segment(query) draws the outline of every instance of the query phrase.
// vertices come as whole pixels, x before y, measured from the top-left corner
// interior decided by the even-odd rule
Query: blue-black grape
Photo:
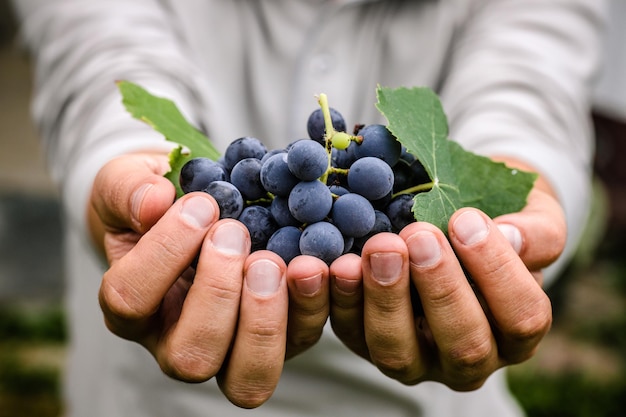
[[[332,222],[341,232],[344,236],[355,237],[361,237],[370,232],[375,222],[375,212],[370,202],[361,195],[353,193],[349,193],[341,196],[334,202],[331,213]]]
[[[394,166],[399,159],[402,151],[402,146],[384,125],[376,124],[372,124],[364,127],[357,134],[362,137],[362,142],[354,148],[354,152],[357,158],[370,157],[376,157],[381,159],[391,166]]]
[[[267,191],[278,196],[288,196],[292,189],[300,181],[289,169],[287,161],[287,152],[282,152],[268,158],[262,165],[260,173],[260,179],[262,184]]]
[[[287,161],[290,171],[301,180],[306,181],[311,181],[319,178],[325,173],[328,168],[329,160],[328,154],[324,146],[313,140],[300,140],[291,146],[287,155]]]
[[[392,191],[394,175],[391,167],[384,161],[375,157],[364,157],[355,161],[349,169],[347,180],[350,191],[360,194],[369,200],[376,200],[382,198]]]
[[[326,131],[323,113],[321,109],[315,109],[310,115],[307,121],[307,131],[310,138],[324,145],[324,136]],[[331,107],[330,111],[331,120],[334,130],[342,132],[346,131],[346,125],[345,120],[340,112]]]
[[[207,158],[202,157],[198,157],[192,159],[185,163],[181,169],[179,180],[179,183],[183,192],[188,193],[196,191],[201,191],[214,181],[224,181],[227,179],[226,172],[223,166],[217,162]]]
[[[321,108],[310,114],[307,127],[310,139],[295,139],[283,149],[268,150],[259,139],[249,136],[238,138],[231,143],[217,162],[204,158],[194,158],[181,169],[179,182],[183,192],[205,191],[215,198],[220,208],[220,218],[234,218],[240,220],[250,231],[252,250],[268,249],[275,252],[288,263],[299,254],[315,256],[329,264],[342,254],[350,252],[360,254],[366,241],[376,234],[389,231],[397,232],[415,219],[412,212],[413,194],[403,194],[417,185],[430,181],[423,166],[383,125],[355,125],[353,134],[362,136],[363,141],[352,140],[344,150],[324,146],[325,125]],[[331,109],[331,118],[336,132],[346,132],[346,122],[338,111]]]
[[[400,194],[391,200],[387,207],[386,212],[395,230],[399,231],[409,224],[416,221],[415,220],[412,210],[414,195],[412,194]]]
[[[256,158],[260,160],[267,153],[267,149],[263,143],[258,138],[248,136],[237,139],[230,143],[226,149],[224,155],[224,165],[228,171],[232,170],[235,164],[241,160],[247,158]]]
[[[244,208],[244,202],[240,191],[231,183],[224,181],[214,181],[207,186],[203,191],[211,195],[216,201],[220,210],[220,218],[238,218]]]
[[[299,221],[292,215],[290,209],[289,211],[288,197],[279,196],[275,196],[272,201],[269,208],[272,215],[275,220],[280,227],[289,226],[299,226],[303,223]]]
[[[238,162],[233,168],[230,174],[230,182],[238,188],[245,200],[257,200],[267,196],[267,192],[263,186],[260,179],[260,173],[262,165],[261,160],[254,158],[245,158]]]
[[[339,230],[331,223],[322,221],[308,225],[302,233],[299,243],[300,252],[305,255],[313,256],[318,258],[329,264],[344,253],[345,243],[344,238]]]
[[[267,249],[277,254],[288,264],[292,259],[301,254],[299,246],[299,243],[302,232],[299,228],[292,226],[287,226],[277,229],[269,239],[267,243]]]
[[[293,188],[288,198],[288,205],[293,217],[303,223],[312,223],[321,221],[328,215],[331,209],[333,201],[332,195],[327,186],[318,180],[312,181],[302,181]]]
[[[266,207],[258,205],[252,205],[244,208],[239,217],[238,218],[248,229],[250,233],[251,243],[251,250],[254,251],[265,248],[270,237],[278,228],[278,226],[271,215],[270,211]]]

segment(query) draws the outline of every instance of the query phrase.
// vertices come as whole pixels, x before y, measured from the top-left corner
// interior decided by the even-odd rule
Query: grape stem
[[[318,102],[320,106],[324,119],[325,129],[325,133],[324,138],[325,146],[328,156],[328,164],[327,168],[325,172],[320,179],[324,184],[327,182],[328,177],[332,164],[332,137],[334,136],[335,132],[332,122],[332,119],[330,113],[330,108],[328,104],[328,99],[325,93],[321,93],[318,97]]]
[[[434,182],[427,182],[429,183],[425,183],[417,185],[413,187],[408,188],[393,194],[392,193],[392,198],[394,198],[399,195],[415,193],[416,194],[422,192],[431,190],[435,184]]]

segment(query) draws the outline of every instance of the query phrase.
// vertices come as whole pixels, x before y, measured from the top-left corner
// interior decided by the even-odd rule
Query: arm
[[[290,325],[327,292],[320,290],[312,297],[300,294],[294,284],[300,279],[316,278],[321,289],[328,275],[327,266],[309,258],[305,268],[287,267],[276,255],[264,251],[249,256],[250,245],[248,231],[237,221],[219,221],[216,202],[204,192],[186,196],[174,202],[174,187],[162,177],[167,168],[166,156],[170,146],[147,126],[132,119],[123,108],[114,81],[124,78],[141,84],[156,94],[172,97],[188,119],[197,124],[204,107],[195,94],[204,89],[201,77],[162,2],[152,0],[103,2],[70,0],[45,1],[21,0],[15,3],[24,23],[24,37],[35,55],[37,71],[35,117],[44,139],[53,176],[62,189],[63,204],[72,227],[80,228],[87,245],[95,244],[107,261],[98,296],[107,326],[113,333],[141,344],[151,353],[166,374],[181,380],[196,382],[216,377],[223,392],[233,402],[245,407],[256,407],[269,398],[279,378],[285,356],[306,348],[311,340],[315,341],[327,316],[323,309],[302,328],[304,332],[287,334],[287,317],[290,313]],[[197,253],[201,252],[195,269],[190,268]],[[293,293],[293,301],[288,305],[288,292]]]
[[[491,219],[473,208],[460,209],[450,220],[447,236],[427,223],[412,223],[398,235],[376,235],[364,246],[362,259],[351,256],[338,259],[331,267],[331,322],[338,337],[356,353],[371,361],[385,374],[409,385],[432,379],[459,391],[479,388],[496,369],[530,358],[552,322],[550,301],[543,290],[544,272],[566,250],[570,253],[584,223],[589,196],[589,169],[592,145],[588,117],[589,82],[598,63],[596,50],[601,23],[599,3],[545,1],[541,2],[479,1],[472,2],[449,59],[451,64],[441,93],[451,124],[451,136],[473,150],[506,162],[510,165],[538,171],[541,175],[523,211]],[[419,307],[415,305],[408,292],[411,285],[417,289]],[[547,277],[554,278],[554,269]]]

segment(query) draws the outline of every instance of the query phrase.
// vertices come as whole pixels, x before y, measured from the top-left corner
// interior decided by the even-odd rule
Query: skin
[[[541,269],[554,261],[563,250],[566,232],[564,216],[547,183],[539,179],[524,210],[491,220],[476,209],[461,209],[450,219],[449,239],[429,223],[412,223],[398,235],[385,233],[368,240],[361,257],[350,254],[340,257],[330,267],[314,257],[300,256],[287,265],[269,250],[250,253],[250,239],[246,228],[235,220],[219,220],[216,202],[206,193],[191,193],[175,201],[174,187],[161,176],[167,169],[166,157],[156,154],[131,154],[114,159],[102,168],[94,183],[88,217],[93,239],[111,265],[102,278],[99,299],[107,327],[117,336],[138,342],[151,352],[165,374],[182,381],[199,382],[215,377],[226,398],[240,407],[255,408],[270,398],[278,382],[285,359],[301,353],[318,341],[328,317],[337,336],[353,351],[373,363],[384,374],[408,385],[427,380],[439,381],[456,390],[476,390],[498,368],[530,358],[551,324],[551,305],[541,286]],[[408,286],[415,285],[423,311],[416,311]],[[473,286],[469,284],[461,263],[472,277]],[[189,268],[199,252],[196,270]],[[526,168],[510,160],[509,165]]]

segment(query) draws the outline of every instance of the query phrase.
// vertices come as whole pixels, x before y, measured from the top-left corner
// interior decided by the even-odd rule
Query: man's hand
[[[221,389],[232,402],[243,407],[257,407],[269,398],[278,382],[285,358],[304,350],[317,341],[328,315],[328,267],[319,259],[303,257],[289,267],[274,253],[261,251],[250,254],[250,238],[246,227],[238,221],[230,219],[219,220],[219,209],[214,199],[206,193],[191,193],[175,201],[174,186],[161,176],[167,169],[167,159],[162,155],[137,154],[120,157],[110,162],[99,173],[94,184],[89,215],[91,230],[97,245],[103,249],[110,266],[102,280],[99,298],[107,327],[116,335],[139,343],[151,352],[164,372],[171,377],[188,382],[201,382],[216,376]]]
[[[464,208],[454,214],[449,223],[448,239],[440,230],[427,223],[412,223],[397,235],[389,233],[376,235],[366,243],[361,258],[348,254],[331,264],[331,323],[336,334],[353,351],[372,362],[385,374],[406,384],[414,384],[427,380],[439,381],[456,390],[472,390],[478,388],[498,368],[528,359],[551,326],[551,303],[541,287],[542,277],[541,269],[553,263],[564,248],[566,232],[565,220],[559,204],[546,188],[544,183],[539,183],[529,197],[527,206],[520,212],[492,219],[476,209]],[[416,289],[419,300],[411,299],[410,285]]]

